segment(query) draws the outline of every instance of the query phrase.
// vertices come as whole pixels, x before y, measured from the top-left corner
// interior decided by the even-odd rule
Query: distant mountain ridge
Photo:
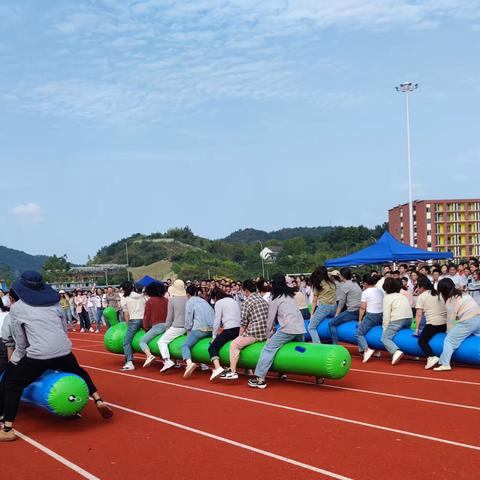
[[[234,232],[222,239],[224,241],[228,243],[250,243],[258,241],[264,242],[272,240],[282,241],[300,237],[307,238],[312,238],[321,236],[333,230],[334,227],[326,226],[320,226],[318,227],[305,227],[285,228],[278,230],[268,232],[251,228],[241,229]]]
[[[25,252],[18,250],[9,248],[4,246],[0,246],[0,269],[3,275],[7,276],[6,273],[10,275],[14,278],[18,277],[24,270],[35,270],[40,271],[44,263],[49,257],[45,255],[31,255]]]

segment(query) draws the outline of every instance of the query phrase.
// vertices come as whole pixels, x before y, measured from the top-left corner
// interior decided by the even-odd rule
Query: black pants
[[[1,338],[0,339],[0,375],[7,367],[8,361],[8,357],[7,348]]]
[[[91,326],[90,319],[88,312],[83,308],[82,309],[82,310],[79,314],[80,325],[82,329],[84,329],[89,330]]]
[[[0,400],[0,412],[3,411],[5,421],[13,422],[16,416],[21,396],[25,388],[40,377],[46,370],[59,370],[78,375],[86,382],[90,396],[98,390],[95,386],[89,375],[78,363],[74,355],[71,352],[69,355],[46,360],[42,360],[32,359],[25,357],[12,369],[6,377],[4,389],[4,394]]]
[[[212,360],[218,358],[220,349],[229,341],[234,339],[238,337],[240,328],[236,327],[234,328],[226,329],[221,332],[213,341],[210,345],[208,349],[209,355]]]
[[[446,325],[436,325],[426,324],[418,340],[418,344],[425,354],[429,357],[434,356],[434,354],[429,344],[430,339],[438,333],[446,332]]]

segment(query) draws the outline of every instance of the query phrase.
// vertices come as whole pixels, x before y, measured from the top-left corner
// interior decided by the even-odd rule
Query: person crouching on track
[[[241,350],[247,346],[257,342],[266,340],[267,336],[268,302],[257,292],[255,283],[251,280],[247,280],[243,282],[244,294],[246,298],[242,305],[241,312],[241,319],[239,336],[233,340],[230,346],[230,368],[219,377],[222,379],[231,380],[239,378],[236,372],[236,367],[238,362]]]
[[[129,281],[122,283],[121,287],[123,291],[123,297],[121,297],[121,305],[125,321],[127,322],[127,331],[125,335],[123,347],[124,347],[125,363],[121,370],[124,371],[130,371],[135,369],[133,362],[132,340],[136,333],[142,328],[145,309],[145,296],[135,291],[133,283]]]
[[[192,284],[186,288],[187,297],[185,319],[185,327],[187,331],[187,337],[182,346],[182,357],[186,362],[186,366],[184,374],[184,378],[189,378],[197,367],[197,364],[192,361],[191,356],[191,349],[197,342],[203,338],[211,336],[212,332],[215,313],[214,310],[208,302],[199,296],[197,287]]]
[[[164,362],[163,368],[159,371],[162,373],[175,366],[175,362],[171,360],[168,345],[176,338],[185,334],[186,333],[185,324],[185,315],[187,298],[185,288],[185,283],[181,280],[177,279],[169,289],[170,297],[168,303],[168,310],[166,322],[167,329],[158,342],[159,349]]]
[[[355,332],[358,344],[360,354],[363,354],[363,363],[367,362],[375,352],[373,349],[369,348],[365,335],[375,326],[382,324],[383,314],[383,307],[384,291],[375,286],[376,281],[371,275],[367,274],[362,277],[364,289],[362,292],[358,326]]]
[[[443,350],[438,362],[439,366],[433,369],[436,371],[447,371],[451,370],[450,362],[452,356],[455,351],[468,336],[473,335],[480,336],[480,307],[470,295],[462,293],[455,285],[451,278],[440,279],[437,289],[445,302],[447,311],[447,334],[444,341]]]
[[[409,328],[411,324],[413,315],[412,309],[406,297],[401,294],[402,284],[400,280],[392,278],[386,278],[383,284],[383,289],[385,293],[383,304],[383,332],[381,340],[387,350],[392,356],[392,365],[396,365],[404,354],[394,342],[393,339],[397,332],[404,328]]]
[[[88,374],[78,363],[71,351],[72,345],[67,333],[67,326],[59,304],[60,295],[49,286],[45,284],[39,272],[27,271],[22,274],[21,278],[12,285],[12,289],[19,299],[11,308],[10,313],[12,334],[15,341],[15,350],[10,360],[15,365],[5,383],[5,392],[0,401],[0,410],[4,416],[4,428],[0,432],[0,441],[14,441],[16,437],[13,426],[21,396],[25,388],[37,379],[48,369],[59,370],[80,376],[87,384],[90,396],[94,399],[97,409],[103,418],[109,418],[113,415],[113,411],[101,398],[92,380]]]
[[[208,351],[214,366],[210,379],[211,381],[219,377],[224,371],[220,364],[219,357],[219,351],[228,341],[233,340],[238,337],[240,329],[241,317],[240,307],[234,299],[223,291],[219,289],[215,289],[210,296],[215,302],[215,314],[213,327],[212,342],[209,347]]]
[[[442,333],[446,332],[447,312],[444,300],[434,287],[432,282],[425,276],[421,275],[418,279],[417,284],[417,289],[420,294],[417,301],[415,319],[415,336],[419,335],[420,325],[424,315],[427,323],[420,334],[418,341],[419,346],[427,356],[427,362],[424,369],[430,369],[438,363],[439,358],[435,356],[433,351],[428,342],[438,333]]]
[[[164,285],[156,282],[153,282],[145,288],[145,293],[149,298],[146,303],[143,321],[143,327],[146,333],[142,338],[139,345],[140,347],[147,357],[143,365],[144,368],[149,366],[155,359],[148,346],[148,344],[152,339],[166,331],[166,320],[168,308],[168,300],[164,297],[165,293],[165,289]]]
[[[306,330],[303,317],[297,307],[294,297],[294,289],[286,285],[285,275],[281,273],[273,275],[272,282],[272,299],[269,304],[267,327],[267,334],[269,338],[261,353],[255,372],[255,378],[249,379],[248,384],[250,387],[263,389],[267,387],[265,380],[267,374],[274,360],[277,351],[285,344],[292,341],[303,341]],[[275,320],[280,327],[274,334],[273,331]]]

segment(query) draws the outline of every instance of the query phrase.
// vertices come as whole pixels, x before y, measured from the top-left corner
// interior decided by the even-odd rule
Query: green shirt
[[[320,291],[315,290],[315,294],[317,297],[317,305],[323,304],[330,305],[336,305],[336,287],[334,283],[327,282],[324,279],[321,283],[322,290]]]

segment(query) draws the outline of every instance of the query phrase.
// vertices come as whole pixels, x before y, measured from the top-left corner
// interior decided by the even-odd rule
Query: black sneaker
[[[261,380],[257,377],[253,378],[248,380],[248,385],[253,388],[257,388],[264,389],[268,386],[267,385],[265,381]]]

